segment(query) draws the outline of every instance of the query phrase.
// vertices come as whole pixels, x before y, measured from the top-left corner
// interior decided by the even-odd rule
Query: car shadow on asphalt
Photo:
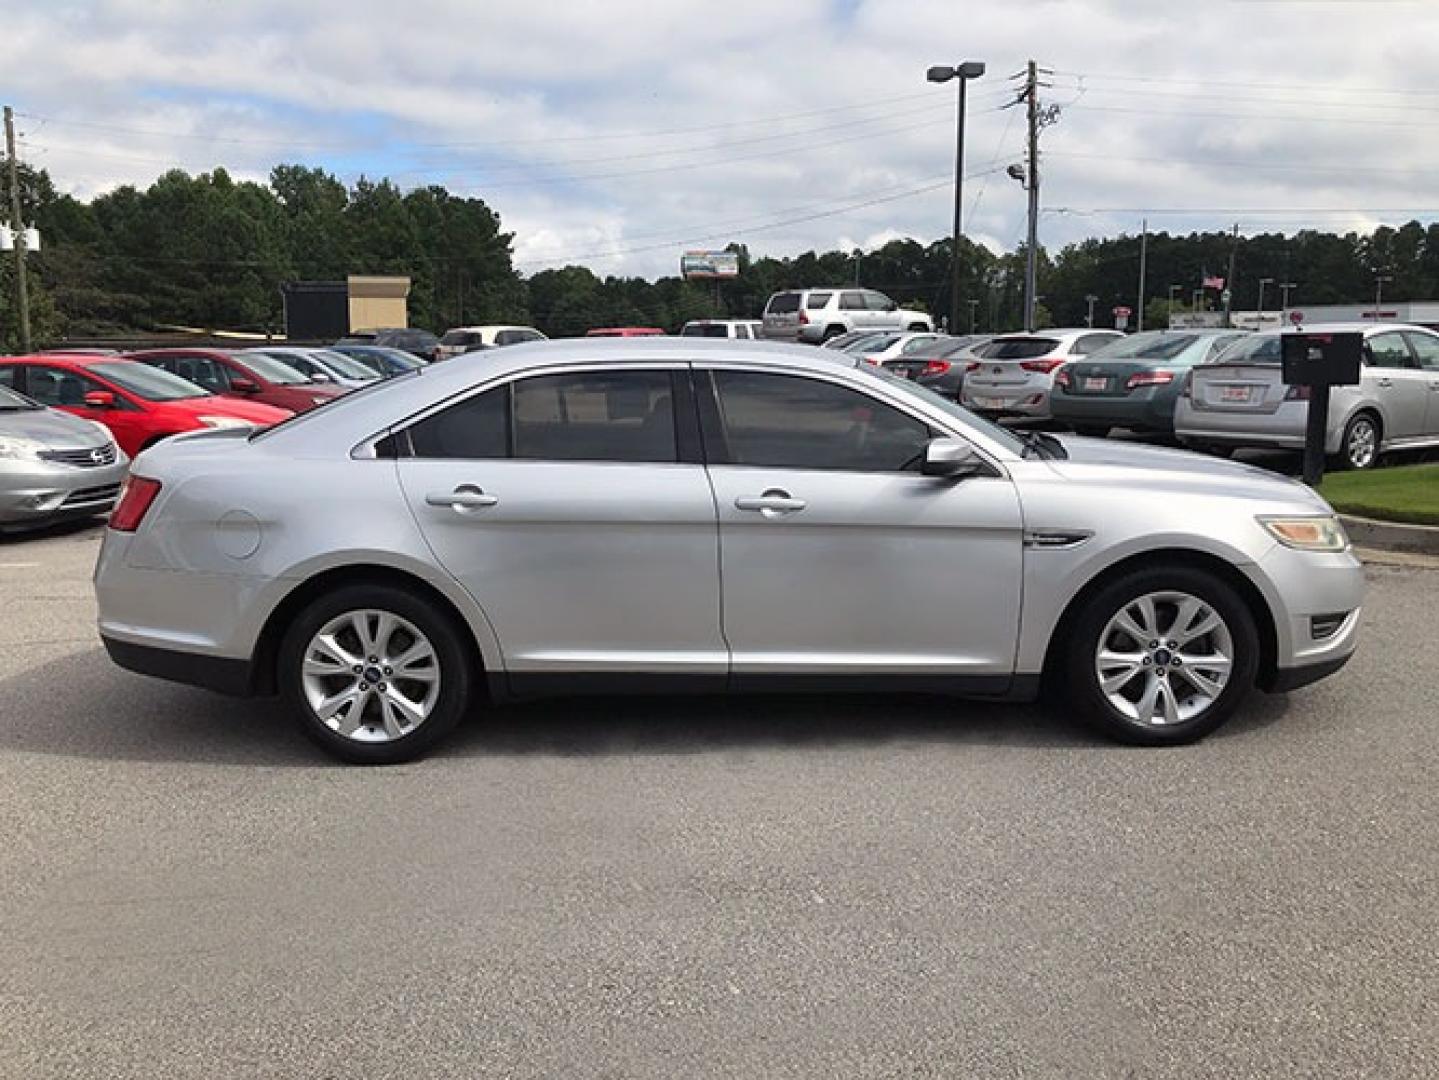
[[[22,549],[27,542],[51,539],[64,539],[78,537],[88,540],[105,525],[105,519],[97,518],[88,518],[60,522],[37,528],[28,528],[17,531],[0,531],[0,551],[7,551],[7,554],[14,554],[16,549]]]
[[[1067,716],[1063,706],[1017,705],[940,696],[840,695],[614,697],[557,699],[477,709],[434,753],[436,757],[524,756],[688,755],[761,748],[850,747],[861,749],[887,744],[971,745],[1063,750],[1120,749]],[[96,759],[281,767],[324,767],[330,760],[304,737],[277,699],[238,699],[126,673],[114,667],[100,648],[53,660],[0,681],[0,749]],[[1244,736],[1277,722],[1290,711],[1288,697],[1258,695],[1216,737]]]

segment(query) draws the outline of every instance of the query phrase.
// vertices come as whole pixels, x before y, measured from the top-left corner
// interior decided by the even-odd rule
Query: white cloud
[[[169,165],[197,171],[223,164],[238,176],[262,178],[276,161],[324,163],[346,176],[390,174],[406,185],[437,181],[483,197],[500,211],[526,266],[579,255],[600,273],[670,273],[682,246],[741,239],[757,254],[874,245],[891,236],[944,237],[952,222],[953,92],[922,81],[927,64],[979,56],[990,73],[971,88],[967,173],[993,172],[965,183],[968,233],[994,248],[1010,248],[1024,235],[1024,192],[1001,169],[1021,155],[1023,121],[1001,108],[1012,92],[1006,78],[1032,54],[1055,71],[1047,98],[1064,106],[1059,123],[1044,134],[1044,206],[1042,235],[1051,248],[1093,233],[1132,231],[1146,212],[1152,228],[1353,226],[1427,207],[1439,169],[1439,97],[1423,81],[1439,60],[1439,5],[1358,3],[1174,5],[1142,0],[965,0],[785,0],[731,0],[720,9],[701,0],[530,0],[311,3],[241,0],[220,4],[149,0],[19,1],[6,51],[30,60],[7,68],[7,89],[21,114],[25,156],[50,169],[59,186],[86,196],[124,182],[146,183]]]

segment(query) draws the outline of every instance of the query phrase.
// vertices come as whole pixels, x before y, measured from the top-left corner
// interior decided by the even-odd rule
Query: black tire
[[[1084,424],[1072,426],[1075,434],[1085,437],[1100,438],[1107,438],[1112,429],[1110,425],[1095,425]]]
[[[1340,451],[1331,461],[1336,469],[1360,471],[1375,468],[1380,462],[1380,445],[1383,433],[1381,421],[1373,412],[1361,411],[1349,420],[1344,429]],[[1372,440],[1372,452],[1366,457],[1358,451],[1358,445],[1363,445],[1363,439],[1355,439],[1366,426]]]
[[[423,754],[453,729],[469,709],[476,667],[471,643],[452,615],[408,591],[386,584],[358,584],[343,586],[314,600],[295,618],[282,640],[278,656],[278,681],[280,693],[305,734],[333,756],[355,764],[391,764],[411,760]],[[439,692],[429,715],[410,732],[386,742],[362,742],[339,733],[320,720],[306,698],[301,669],[306,649],[314,636],[328,622],[346,611],[372,610],[396,615],[418,629],[432,645],[439,669]]]
[[[1232,715],[1255,684],[1260,658],[1260,640],[1252,612],[1235,589],[1214,573],[1186,565],[1144,567],[1122,576],[1089,597],[1071,625],[1059,659],[1064,696],[1070,709],[1092,726],[1117,741],[1133,745],[1168,746],[1192,743],[1217,729]],[[1227,627],[1234,654],[1228,682],[1208,707],[1190,719],[1163,725],[1144,723],[1119,711],[1102,691],[1096,665],[1101,636],[1112,618],[1145,595],[1172,591],[1187,594],[1209,605]],[[1192,690],[1192,684],[1182,680],[1169,682],[1183,692]],[[1136,677],[1149,677],[1147,668]]]
[[[827,342],[845,333],[845,329],[840,326],[827,326],[822,335],[821,342]]]

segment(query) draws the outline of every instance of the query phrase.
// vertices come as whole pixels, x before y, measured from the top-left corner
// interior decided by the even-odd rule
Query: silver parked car
[[[65,520],[106,514],[116,502],[129,462],[107,429],[98,423],[48,408],[0,384],[0,532],[37,527]]]
[[[241,360],[258,354],[280,361],[318,383],[330,383],[348,390],[358,389],[380,378],[380,374],[359,360],[333,349],[285,346],[268,346],[237,351],[235,355]]]
[[[961,392],[964,405],[986,416],[1046,419],[1050,417],[1050,398],[1056,370],[1066,363],[1086,356],[1125,337],[1117,331],[1079,328],[1047,330],[998,336],[978,351],[981,363],[968,371]]]
[[[280,694],[311,737],[342,758],[364,762],[401,761],[428,747],[480,701],[568,691],[701,690],[916,690],[1007,699],[1032,698],[1046,673],[1065,689],[1069,708],[1123,740],[1147,744],[1185,743],[1218,727],[1252,688],[1295,689],[1339,669],[1356,647],[1363,571],[1330,508],[1309,488],[1278,475],[1181,451],[1001,430],[926,389],[825,349],[677,339],[552,342],[499,350],[486,365],[445,364],[397,377],[255,435],[221,430],[171,439],[142,455],[103,545],[95,576],[102,640],[121,666],[241,694]]]
[[[1324,324],[1305,327],[1303,333],[1362,332],[1365,340],[1360,385],[1332,388],[1325,450],[1343,467],[1363,469],[1375,466],[1384,452],[1439,447],[1439,334],[1421,327],[1365,324]],[[1190,446],[1225,451],[1240,447],[1303,448],[1308,411],[1309,389],[1284,384],[1281,371],[1281,331],[1270,331],[1241,340],[1209,363],[1194,368],[1189,384],[1180,395],[1175,413],[1175,434]]]

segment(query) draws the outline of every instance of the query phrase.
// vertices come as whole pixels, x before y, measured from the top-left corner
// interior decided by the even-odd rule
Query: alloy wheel
[[[430,716],[439,700],[442,676],[435,647],[413,623],[385,610],[363,609],[345,612],[327,621],[311,638],[304,651],[301,667],[304,699],[318,720],[341,736],[362,743],[391,743],[416,731]]]
[[[1147,726],[1171,726],[1199,719],[1216,703],[1228,683],[1235,663],[1233,634],[1213,605],[1181,590],[1147,593],[1126,603],[1108,622],[1099,638],[1093,669],[1101,692],[1112,708],[1126,719]]]
[[[1374,462],[1378,449],[1378,433],[1373,421],[1362,415],[1351,424],[1347,435],[1345,448],[1348,462],[1353,469],[1364,469],[1370,467]]]

